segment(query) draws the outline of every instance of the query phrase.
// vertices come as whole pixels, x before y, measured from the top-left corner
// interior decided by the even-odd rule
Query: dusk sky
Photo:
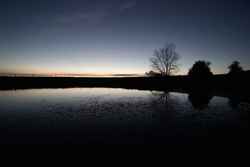
[[[67,74],[143,74],[151,69],[149,59],[156,48],[163,47],[166,42],[176,43],[177,51],[181,56],[179,74],[186,74],[188,70],[196,60],[207,60],[212,63],[211,68],[214,73],[227,73],[227,66],[234,60],[240,61],[244,69],[250,69],[250,0],[1,0],[0,5],[0,73],[51,74],[56,73]]]

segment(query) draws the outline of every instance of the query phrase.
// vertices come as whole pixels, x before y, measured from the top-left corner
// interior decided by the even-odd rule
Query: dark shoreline
[[[243,72],[240,76],[234,77],[226,75],[215,75],[209,79],[197,80],[192,79],[187,76],[173,76],[164,78],[156,77],[136,77],[106,78],[88,78],[60,77],[0,77],[0,90],[7,90],[30,89],[55,88],[82,88],[86,87],[91,88],[103,88],[101,87],[110,88],[120,88],[131,89],[157,91],[164,91],[168,92],[172,91],[185,93],[196,92],[209,92],[215,96],[231,97],[234,96],[239,98],[245,101],[250,101],[250,96],[249,89],[250,81],[248,81],[250,77],[250,72]]]

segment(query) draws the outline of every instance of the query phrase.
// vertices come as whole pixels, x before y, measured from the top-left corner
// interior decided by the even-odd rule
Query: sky
[[[181,57],[179,62],[180,68],[179,74],[186,74],[196,60],[206,60],[212,63],[211,68],[214,73],[226,73],[228,64],[237,59],[245,69],[250,69],[250,2],[246,0],[69,0],[0,0],[0,73],[35,74],[84,74],[88,75],[121,74],[143,74],[151,69],[149,60],[155,49],[162,47],[167,43],[175,43],[177,51]]]

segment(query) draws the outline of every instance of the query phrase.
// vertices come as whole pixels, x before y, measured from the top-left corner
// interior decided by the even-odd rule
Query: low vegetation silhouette
[[[149,76],[160,76],[164,77],[169,76],[178,71],[178,65],[177,63],[180,58],[179,54],[176,52],[176,48],[175,44],[171,43],[167,44],[166,45],[166,46],[162,48],[156,49],[154,52],[153,57],[150,58],[151,66],[153,70],[148,73]]]
[[[145,73],[146,76],[151,77],[162,77],[162,75],[161,74],[156,72],[152,70],[150,71]]]

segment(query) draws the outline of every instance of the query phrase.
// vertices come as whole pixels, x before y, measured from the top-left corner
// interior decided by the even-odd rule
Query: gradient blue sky
[[[172,42],[176,44],[178,53],[181,55],[179,74],[185,74],[196,60],[207,60],[212,62],[212,68],[214,73],[223,73],[227,72],[227,67],[233,60],[239,60],[245,69],[250,69],[250,3],[246,0],[69,0],[2,0],[0,3],[0,73],[28,73],[39,74],[43,73],[92,74],[117,74],[144,73],[150,70],[150,65],[148,59],[152,56],[154,49],[164,46],[165,43]]]

